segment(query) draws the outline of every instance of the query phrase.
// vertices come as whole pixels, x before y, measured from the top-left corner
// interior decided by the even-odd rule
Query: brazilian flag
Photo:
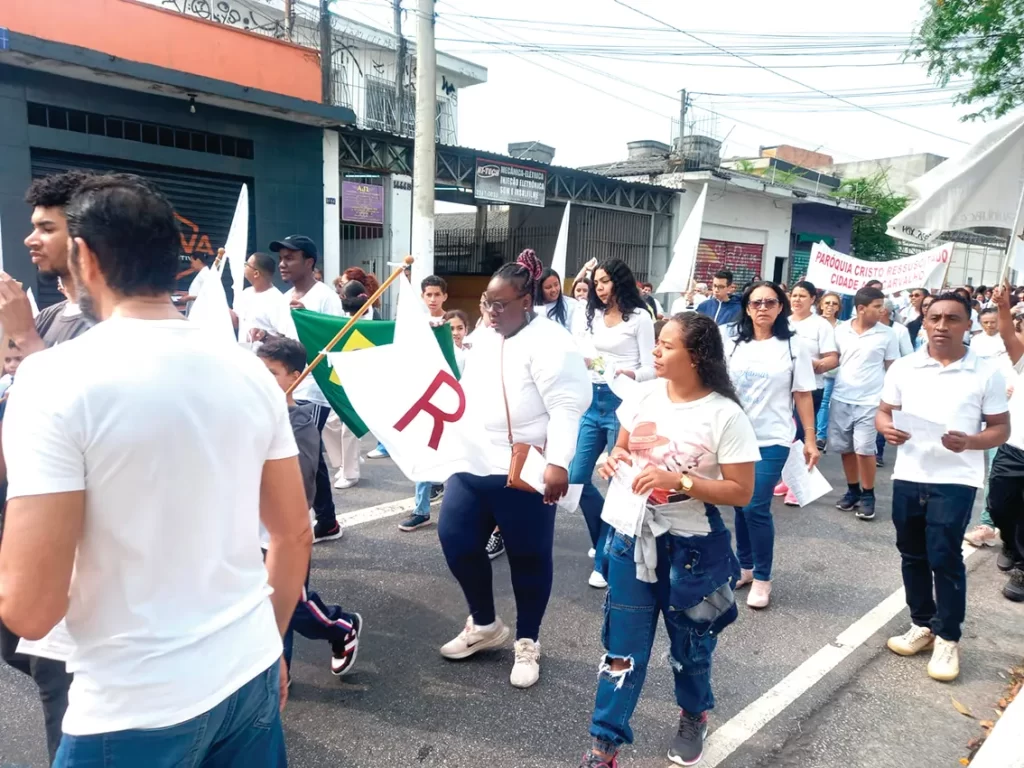
[[[305,310],[292,310],[292,316],[299,339],[307,351],[307,362],[311,363],[348,321],[348,318],[333,316]],[[344,423],[348,425],[357,436],[361,437],[368,432],[368,428],[353,408],[343,388],[344,371],[339,371],[331,367],[326,359],[311,372],[328,402]],[[344,352],[391,344],[394,337],[395,321],[359,320],[333,348],[331,352]],[[448,324],[432,329],[445,358],[456,377],[459,375],[451,332]]]

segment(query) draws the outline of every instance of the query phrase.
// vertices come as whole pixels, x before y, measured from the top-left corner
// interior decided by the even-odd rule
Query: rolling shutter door
[[[70,170],[87,170],[99,172],[120,172],[136,174],[157,186],[174,206],[181,232],[181,271],[190,269],[189,256],[194,253],[212,256],[225,244],[242,183],[249,183],[250,216],[247,253],[255,249],[255,218],[253,181],[248,179],[91,156],[36,150],[32,150],[32,178],[37,178]],[[48,306],[63,298],[58,292],[55,281],[39,276],[39,306]],[[190,275],[179,282],[179,289],[185,290],[192,279]],[[230,278],[225,286],[230,290]]]
[[[763,245],[713,240],[701,239],[699,243],[695,276],[696,282],[703,282],[710,286],[714,274],[721,269],[728,269],[732,272],[735,285],[741,287],[761,272]]]

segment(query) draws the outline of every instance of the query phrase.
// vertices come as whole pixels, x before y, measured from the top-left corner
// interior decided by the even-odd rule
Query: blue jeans
[[[417,482],[415,485],[415,505],[414,514],[430,517],[430,497],[433,483],[429,482]]]
[[[146,766],[150,768],[174,768],[185,765],[206,768],[279,768],[288,765],[279,710],[279,660],[206,713],[174,726],[149,730],[138,729],[83,736],[64,735],[53,764],[57,768],[114,768],[118,766]]]
[[[836,379],[827,376],[824,380],[824,387],[820,406],[817,413],[816,422],[816,431],[818,440],[823,441],[827,439],[827,433],[829,410],[832,393]]]
[[[755,579],[768,582],[771,578],[774,544],[774,524],[771,509],[774,488],[781,478],[782,469],[789,455],[789,446],[772,445],[760,447],[761,460],[755,464],[755,485],[752,498],[748,505],[735,508],[736,549],[741,567],[748,570],[753,569]]]
[[[569,468],[569,484],[583,484],[580,506],[588,527],[592,544],[596,551],[594,563],[594,570],[602,571],[608,526],[600,520],[604,501],[603,497],[593,484],[592,478],[598,458],[602,452],[613,448],[618,438],[619,424],[615,413],[621,401],[606,384],[593,384],[593,402],[581,418],[575,455]]]
[[[608,585],[602,639],[606,652],[601,664],[590,735],[613,747],[634,741],[629,723],[645,681],[659,616],[663,615],[670,642],[669,662],[674,674],[676,703],[688,713],[699,714],[715,707],[711,683],[711,660],[721,631],[738,617],[735,601],[716,618],[695,620],[688,615],[716,590],[727,584],[733,585],[739,574],[729,535],[713,507],[708,515],[717,516],[721,529],[706,536],[682,537],[667,534],[658,538],[657,582],[652,584],[637,580],[634,559],[634,540],[613,530],[609,540]],[[610,664],[615,659],[631,661],[631,666],[622,671],[612,671]]]
[[[957,484],[924,484],[894,479],[892,520],[896,531],[896,543],[902,559],[902,575],[913,625],[929,627],[939,636],[949,641],[959,642],[966,609],[966,572],[960,545],[969,523],[977,488]]]

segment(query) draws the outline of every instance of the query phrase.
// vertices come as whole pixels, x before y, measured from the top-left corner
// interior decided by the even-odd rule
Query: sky
[[[858,4],[827,0],[718,0],[700,3],[689,0],[437,0],[437,49],[487,67],[488,82],[459,90],[459,145],[505,153],[510,142],[538,141],[556,148],[554,164],[575,167],[626,158],[626,142],[652,138],[669,143],[680,111],[680,89],[689,89],[687,133],[702,133],[724,141],[723,157],[754,157],[762,146],[786,143],[832,155],[837,162],[928,152],[950,157],[991,127],[958,120],[972,108],[952,105],[957,83],[940,90],[920,63],[902,61],[904,51],[923,14],[923,0],[862,0]],[[393,18],[390,0],[339,0],[334,12],[390,31]],[[403,0],[405,34],[414,38],[416,0]]]

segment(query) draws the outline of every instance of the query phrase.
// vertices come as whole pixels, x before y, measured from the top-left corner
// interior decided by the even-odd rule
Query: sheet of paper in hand
[[[797,441],[792,444],[789,456],[782,470],[782,479],[797,498],[800,507],[803,507],[830,492],[833,488],[816,467],[812,470],[808,471],[803,455],[804,445],[802,441]]]
[[[615,474],[611,479],[602,512],[601,519],[624,535],[633,537],[637,536],[644,519],[648,494],[639,495],[632,491],[632,484],[640,470],[634,466],[619,461]]]

